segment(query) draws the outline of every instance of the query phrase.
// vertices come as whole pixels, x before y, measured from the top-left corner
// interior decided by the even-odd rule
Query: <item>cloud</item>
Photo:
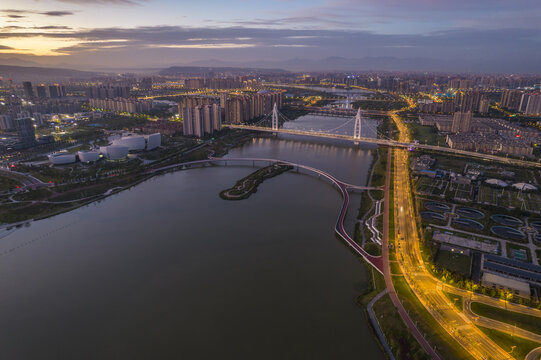
[[[43,15],[56,17],[69,15],[73,15],[74,13],[70,11],[46,11],[48,12],[39,13]]]
[[[0,46],[0,50],[13,50],[13,48],[9,46],[1,45]]]
[[[51,11],[41,12],[29,10],[11,9],[2,9],[4,10],[0,10],[0,12],[7,14],[6,16],[12,18],[23,18],[30,14],[35,14],[47,16],[57,17],[75,14],[71,11]]]
[[[68,30],[72,29],[71,27],[67,26],[56,26],[50,25],[52,26],[40,26],[32,27],[32,29],[45,30]]]
[[[80,4],[91,4],[112,5],[142,5],[140,4],[146,1],[144,0],[57,0],[57,1],[65,3]]]
[[[147,27],[124,28],[117,27],[79,30],[69,29],[9,29],[4,27],[0,33],[0,38],[6,45],[14,47],[24,39],[28,43],[34,39],[41,42],[48,40],[56,46],[52,52],[65,58],[114,64],[135,64],[145,61],[145,65],[180,59],[188,61],[204,58],[219,58],[225,61],[236,61],[240,58],[253,61],[270,59],[283,60],[294,58],[321,59],[331,55],[352,59],[366,57],[383,57],[445,59],[446,64],[452,61],[457,64],[473,61],[481,62],[497,60],[511,68],[515,67],[519,71],[523,69],[523,59],[541,62],[541,49],[538,45],[541,38],[541,30],[529,29],[473,29],[469,28],[432,32],[425,34],[380,34],[369,31],[277,28],[233,27],[219,27],[193,28],[177,26],[145,26]]]

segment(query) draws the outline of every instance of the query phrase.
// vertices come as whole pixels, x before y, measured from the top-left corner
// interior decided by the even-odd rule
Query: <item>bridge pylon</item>
[[[362,122],[361,109],[359,108],[357,113],[355,117],[354,129],[354,133],[353,138],[354,136],[354,140],[357,140],[361,138],[362,130]],[[359,141],[355,141],[354,142],[357,146],[359,143]]]
[[[279,126],[279,121],[278,112],[277,103],[274,103],[274,105],[272,113],[272,129],[274,130],[278,130]]]

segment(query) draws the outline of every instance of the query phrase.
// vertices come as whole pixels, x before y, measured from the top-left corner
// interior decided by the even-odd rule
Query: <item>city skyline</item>
[[[522,0],[511,3],[502,1],[453,2],[445,1],[428,2],[421,0],[402,2],[391,0],[382,2],[341,0],[332,2],[327,1],[249,2],[244,1],[192,3],[167,1],[103,0],[83,2],[76,0],[41,1],[20,1],[6,0],[0,10],[0,63],[27,65],[67,66],[82,69],[98,69],[156,67],[176,65],[209,65],[278,67],[293,70],[299,67],[309,70],[412,70],[528,73],[536,71],[541,60],[541,26],[537,20],[541,14],[541,4],[531,0]]]

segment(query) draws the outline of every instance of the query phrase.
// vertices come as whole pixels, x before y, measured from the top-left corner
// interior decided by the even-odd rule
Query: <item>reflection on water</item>
[[[327,132],[328,133],[353,136],[355,118],[353,117],[348,118],[342,117],[332,117],[321,115],[308,114],[300,117],[294,121],[286,122],[284,124],[284,128],[289,129],[309,131]],[[377,138],[377,121],[369,118],[362,118],[361,131],[361,136],[371,138]]]
[[[71,212],[33,223],[31,227],[18,229],[0,240],[0,303],[3,312],[0,327],[0,354],[9,359],[248,359],[306,358],[319,359],[383,358],[361,309],[355,305],[354,299],[366,285],[364,269],[349,249],[335,238],[333,231],[341,200],[336,190],[316,177],[287,173],[265,181],[248,200],[226,201],[219,198],[219,192],[254,170],[250,167],[229,166],[187,170],[156,177],[129,190]],[[371,156],[367,149],[278,137],[258,139],[230,152],[229,156],[264,157],[278,158],[318,167],[349,183],[364,184]]]

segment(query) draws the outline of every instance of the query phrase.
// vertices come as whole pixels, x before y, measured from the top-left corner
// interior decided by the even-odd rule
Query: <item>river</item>
[[[383,359],[382,355],[362,310],[353,302],[366,286],[365,269],[353,253],[334,236],[333,229],[341,202],[340,194],[327,183],[314,177],[290,172],[265,181],[249,199],[241,201],[221,200],[218,193],[254,170],[250,167],[229,166],[194,169],[161,175],[104,200],[55,217],[35,222],[0,239],[0,357],[7,359],[286,359]],[[349,183],[364,184],[371,159],[369,150],[337,144],[281,136],[277,138],[258,138],[230,152],[228,156],[278,158],[318,167]],[[300,126],[306,121],[316,128],[326,121],[320,118],[303,118],[286,126]],[[355,212],[358,205],[357,199],[348,220],[349,228],[353,227]]]

